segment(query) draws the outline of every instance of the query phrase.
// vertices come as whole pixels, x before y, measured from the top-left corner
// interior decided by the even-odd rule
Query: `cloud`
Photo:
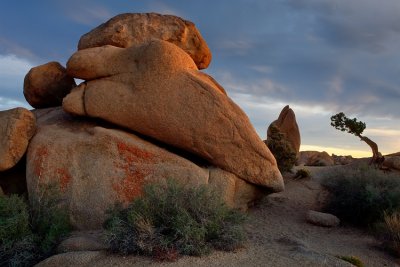
[[[157,13],[164,14],[173,15],[181,17],[185,17],[182,12],[176,8],[166,4],[166,3],[158,1],[154,1],[156,2],[150,2],[148,5],[149,10],[151,10],[151,12],[155,12]]]
[[[38,60],[38,56],[33,53],[30,49],[22,46],[16,42],[12,41],[0,36],[0,57],[2,53],[3,54],[10,55],[14,55],[21,58],[26,58],[32,61]]]
[[[20,101],[12,99],[1,97],[0,98],[0,111],[5,110],[6,110],[18,107],[23,107],[29,109],[33,108],[28,104],[25,102]]]
[[[5,55],[0,55],[0,79],[1,105],[0,109],[4,109],[5,107],[9,107],[15,104],[21,106],[24,101],[23,92],[23,82],[24,78],[27,73],[33,66],[27,59],[21,58],[15,55],[11,54]]]
[[[269,66],[265,65],[254,65],[247,67],[252,70],[256,71],[262,74],[268,74],[272,72],[273,70],[273,68]]]
[[[383,2],[372,0],[356,0],[348,1],[334,0],[330,1],[310,0],[288,0],[289,5],[296,10],[312,13],[315,21],[312,29],[316,35],[328,42],[330,44],[336,47],[340,46],[344,48],[362,48],[374,53],[382,52],[392,45],[393,35],[397,35],[400,31],[400,19],[398,15],[400,11],[400,2],[396,0],[386,0]]]
[[[76,6],[74,5],[69,2],[68,1],[68,5],[65,5],[65,11],[68,18],[77,23],[88,26],[95,26],[100,23],[103,23],[113,17],[112,12],[107,8],[103,6],[96,3],[92,3],[91,5],[87,5],[85,6],[80,3],[79,8],[71,8]]]

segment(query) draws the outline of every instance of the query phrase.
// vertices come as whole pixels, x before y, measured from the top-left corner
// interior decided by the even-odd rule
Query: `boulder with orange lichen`
[[[100,229],[105,218],[107,210],[117,203],[127,204],[135,198],[141,195],[142,185],[161,181],[168,178],[172,178],[184,184],[196,185],[208,183],[208,171],[181,157],[150,143],[135,135],[115,128],[108,128],[100,126],[92,121],[83,121],[75,120],[59,108],[51,108],[35,111],[38,124],[37,133],[32,140],[29,147],[27,157],[27,186],[31,201],[46,196],[46,190],[60,198],[69,212],[72,225],[78,229]]]

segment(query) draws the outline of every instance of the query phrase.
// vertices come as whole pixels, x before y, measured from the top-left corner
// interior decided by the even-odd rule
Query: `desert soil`
[[[185,266],[266,266],[277,267],[300,266],[354,266],[336,257],[337,256],[354,256],[358,258],[367,266],[400,266],[400,260],[393,257],[381,250],[379,241],[364,231],[344,225],[334,228],[326,228],[309,224],[305,221],[306,212],[311,209],[318,210],[324,195],[319,182],[326,172],[334,172],[336,168],[342,167],[307,167],[312,173],[311,179],[293,180],[289,175],[285,175],[286,188],[284,192],[272,194],[267,197],[260,203],[249,210],[249,219],[246,226],[249,238],[244,248],[232,253],[222,252],[215,252],[210,255],[201,257],[182,257],[178,261],[170,263],[169,262],[157,263],[148,258],[131,256],[127,257],[112,255],[100,251],[86,252],[73,252],[57,255],[42,262],[39,266]]]

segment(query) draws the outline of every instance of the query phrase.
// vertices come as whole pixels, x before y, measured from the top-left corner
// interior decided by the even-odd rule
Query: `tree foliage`
[[[372,151],[373,155],[371,159],[370,164],[375,164],[377,168],[381,166],[384,160],[384,158],[379,151],[378,146],[376,143],[367,137],[361,135],[366,127],[366,123],[359,121],[355,118],[351,119],[346,117],[346,115],[342,112],[336,114],[331,117],[331,125],[338,130],[352,134],[358,137],[368,145],[369,145]]]
[[[362,134],[366,127],[365,123],[361,121],[357,121],[356,117],[352,119],[346,117],[346,115],[342,112],[336,114],[331,117],[331,126],[341,131],[349,133],[359,137]]]

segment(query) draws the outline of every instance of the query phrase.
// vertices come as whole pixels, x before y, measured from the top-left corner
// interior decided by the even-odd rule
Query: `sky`
[[[76,51],[79,37],[118,14],[150,12],[176,15],[194,22],[210,48],[213,56],[211,64],[205,71],[216,79],[226,90],[229,96],[246,112],[261,138],[266,140],[266,130],[270,123],[276,119],[284,106],[289,105],[295,112],[301,135],[301,150],[315,150],[358,157],[370,156],[371,152],[368,146],[353,135],[335,130],[330,124],[330,116],[343,111],[347,116],[356,118],[366,123],[367,127],[364,134],[377,143],[382,153],[386,154],[400,151],[400,15],[400,0],[392,0],[218,0],[189,1],[185,0],[155,1],[113,0],[43,0],[39,1],[23,0],[3,0],[0,5],[0,111],[20,106],[31,108],[26,102],[23,95],[23,79],[30,68],[52,61],[59,61],[64,67],[69,57]]]

